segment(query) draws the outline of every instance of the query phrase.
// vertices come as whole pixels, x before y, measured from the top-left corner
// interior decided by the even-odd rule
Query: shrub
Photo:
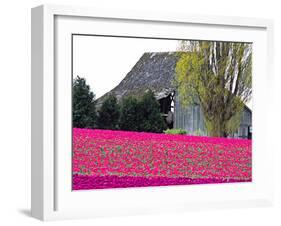
[[[187,134],[187,131],[183,129],[168,129],[163,132],[166,134],[178,134],[183,135]]]

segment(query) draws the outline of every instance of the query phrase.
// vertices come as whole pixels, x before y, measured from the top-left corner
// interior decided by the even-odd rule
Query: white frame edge
[[[55,201],[56,199],[54,191],[55,185],[55,157],[54,152],[55,142],[54,138],[55,120],[54,113],[55,109],[54,102],[54,86],[54,47],[54,17],[58,15],[67,16],[102,18],[122,19],[150,21],[158,21],[170,23],[190,23],[210,25],[233,26],[238,26],[260,28],[264,28],[267,30],[268,46],[268,78],[272,86],[273,84],[273,21],[268,19],[262,19],[235,17],[210,16],[183,14],[168,14],[156,12],[116,11],[104,10],[80,7],[51,5],[43,5],[32,9],[32,19],[31,24],[32,28],[31,41],[31,59],[32,63],[31,70],[31,103],[32,101],[31,113],[32,117],[31,124],[31,215],[36,218],[42,220],[49,220],[58,218],[55,208]],[[268,200],[269,204],[273,200]]]
[[[54,41],[53,36],[54,28],[53,24],[54,16],[53,12],[45,6],[40,6],[32,9],[32,29],[31,42],[32,61],[31,74],[32,80],[31,84],[32,102],[31,115],[32,113],[31,128],[32,132],[31,153],[32,157],[31,162],[31,173],[32,177],[31,190],[31,215],[42,220],[49,219],[54,209],[54,173],[54,78],[53,74],[54,66]]]

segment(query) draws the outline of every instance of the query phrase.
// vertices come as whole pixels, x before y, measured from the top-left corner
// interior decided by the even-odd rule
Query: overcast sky
[[[145,52],[167,52],[176,51],[180,41],[174,40],[151,39],[133,38],[105,37],[95,36],[74,36],[73,38],[73,76],[75,77],[78,75],[86,79],[92,90],[98,98],[118,85]],[[252,100],[246,105],[252,110]]]
[[[178,41],[174,40],[145,39],[137,38],[100,37],[97,36],[74,36],[73,43],[73,76],[75,77],[78,75],[85,78],[93,91],[96,95],[96,99],[109,91],[121,82],[121,81],[137,62],[145,52],[157,52],[176,51],[178,45]]]

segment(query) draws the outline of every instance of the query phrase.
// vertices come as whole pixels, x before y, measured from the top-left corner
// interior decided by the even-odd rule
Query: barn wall
[[[247,138],[249,134],[249,127],[252,126],[252,114],[249,110],[245,109],[243,112],[241,121],[240,126],[238,130],[234,135],[234,137],[243,138]]]
[[[197,134],[200,132],[201,135],[206,135],[203,118],[203,114],[201,110],[199,105],[192,105],[188,107],[183,107],[178,99],[179,98],[175,98],[175,102],[174,119],[175,120],[174,124],[174,128],[179,128],[184,129],[190,134]]]

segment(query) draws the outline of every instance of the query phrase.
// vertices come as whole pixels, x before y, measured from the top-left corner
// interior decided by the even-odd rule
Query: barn
[[[190,134],[206,135],[206,130],[204,124],[204,117],[199,104],[195,104],[187,108],[182,106],[178,96],[177,95],[174,83],[175,75],[175,69],[179,54],[176,52],[146,52],[141,57],[131,70],[117,86],[97,100],[97,105],[100,106],[107,96],[111,94],[115,95],[120,102],[124,96],[133,95],[137,96],[141,95],[149,89],[153,91],[157,100],[159,101],[162,114],[165,118],[169,128],[181,128],[186,130]],[[246,138],[251,139],[252,113],[250,109],[245,105],[242,116],[240,126],[237,132],[231,136],[233,137]]]

